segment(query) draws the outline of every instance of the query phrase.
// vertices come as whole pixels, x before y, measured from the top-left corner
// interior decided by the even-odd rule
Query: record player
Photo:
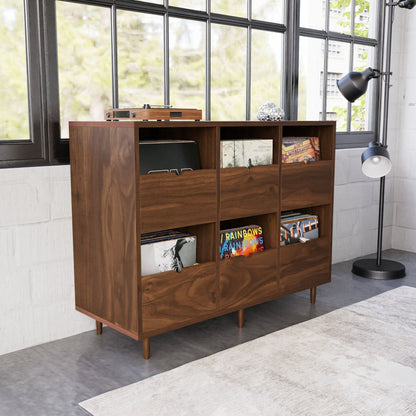
[[[159,121],[174,120],[191,120],[200,121],[202,118],[202,110],[189,108],[173,108],[172,106],[164,105],[155,105],[145,104],[140,108],[115,108],[105,111],[105,119],[108,121],[131,120],[139,120],[146,121],[155,120]]]

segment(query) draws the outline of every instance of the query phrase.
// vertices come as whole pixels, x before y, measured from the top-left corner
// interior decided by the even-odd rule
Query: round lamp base
[[[377,265],[376,259],[363,259],[353,262],[352,273],[357,275],[363,277],[381,280],[388,280],[401,278],[406,276],[405,266],[398,262],[389,260],[381,260],[381,264]]]

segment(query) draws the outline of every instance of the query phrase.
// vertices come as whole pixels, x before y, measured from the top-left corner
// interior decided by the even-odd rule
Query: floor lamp
[[[377,255],[376,259],[363,259],[353,262],[352,273],[367,278],[386,280],[401,278],[405,276],[405,266],[398,262],[390,260],[382,259],[382,247],[384,204],[385,182],[385,177],[390,171],[392,166],[387,148],[387,130],[389,99],[390,80],[392,27],[393,23],[393,7],[398,6],[402,8],[411,9],[416,5],[416,0],[400,0],[398,1],[386,3],[388,12],[387,23],[385,70],[383,72],[376,69],[368,68],[362,72],[350,72],[337,82],[339,90],[348,101],[353,102],[365,93],[367,89],[368,83],[371,79],[383,77],[385,83],[383,97],[380,93],[379,111],[383,110],[382,141],[376,140],[370,143],[367,149],[363,152],[361,157],[363,174],[372,178],[380,178],[379,207],[377,251]]]

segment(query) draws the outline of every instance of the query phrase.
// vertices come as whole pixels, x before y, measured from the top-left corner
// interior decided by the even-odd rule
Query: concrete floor
[[[351,261],[340,263],[333,266],[331,283],[318,287],[316,305],[311,305],[309,301],[309,290],[247,309],[245,313],[245,328],[237,328],[237,314],[231,314],[154,337],[151,341],[151,360],[143,360],[141,342],[137,342],[105,326],[101,337],[92,331],[5,355],[0,356],[0,416],[80,416],[88,414],[78,406],[79,402],[110,390],[124,386],[236,345],[365,299],[402,285],[416,287],[416,254],[395,250],[387,250],[382,258],[398,260],[406,266],[407,276],[401,279],[385,281],[361,278],[351,274]]]

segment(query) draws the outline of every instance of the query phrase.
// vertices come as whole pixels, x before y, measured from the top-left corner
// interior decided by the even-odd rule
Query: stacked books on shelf
[[[286,163],[307,162],[320,160],[320,143],[318,137],[284,137],[282,143],[282,163]]]
[[[140,174],[145,174],[169,172],[174,172],[179,175],[181,172],[200,169],[200,163],[198,146],[197,142],[190,140],[141,140],[139,143],[139,160]]]
[[[220,231],[220,257],[221,259],[239,256],[244,256],[248,257],[252,253],[264,251],[264,239],[262,227],[258,225],[248,225],[248,226],[226,229]]]
[[[319,238],[318,216],[313,214],[304,214],[296,212],[289,212],[287,213],[282,213],[280,229],[280,245],[283,246],[299,242],[304,243],[310,240]]]
[[[248,167],[260,165],[267,165],[272,164],[273,156],[273,139],[265,139],[263,140],[221,140],[220,145],[220,168],[244,167]]]
[[[180,272],[182,268],[191,266],[196,263],[196,237],[176,230],[166,230],[157,232],[141,234],[141,272],[142,276],[174,270]]]

